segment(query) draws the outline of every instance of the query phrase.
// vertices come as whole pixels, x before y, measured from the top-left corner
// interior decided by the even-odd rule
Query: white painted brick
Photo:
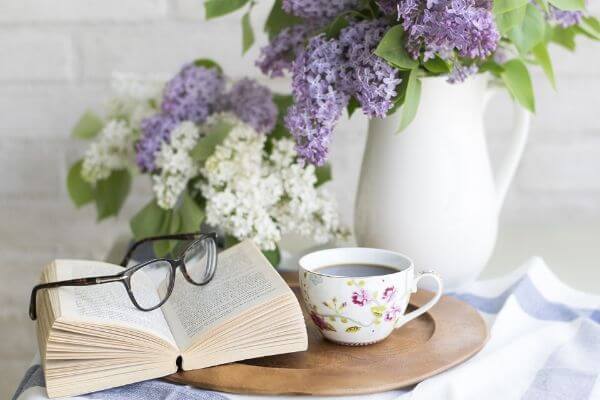
[[[52,84],[48,85],[13,85],[0,85],[0,109],[4,110],[0,127],[0,137],[31,138],[68,138],[73,127],[82,113],[88,109],[95,111],[101,115],[108,95],[107,85],[89,85],[81,86]]]
[[[530,147],[526,152],[518,179],[519,188],[530,191],[542,191],[600,192],[600,157],[598,157],[598,149],[600,149],[600,137],[591,137],[570,145],[538,144],[534,147]]]
[[[0,171],[2,171],[2,183],[0,187],[0,194],[3,198],[10,197],[35,197],[39,196],[56,197],[59,193],[59,170],[61,159],[61,149],[64,143],[37,140],[15,139],[2,139],[0,143]]]
[[[1,0],[0,5],[0,23],[31,22],[67,22],[110,21],[133,21],[164,18],[167,12],[167,0],[61,0],[57,2],[45,0]]]
[[[204,20],[204,7],[202,1],[192,0],[172,0],[173,8],[173,13],[175,17],[182,19],[200,21]]]
[[[91,28],[84,31],[81,38],[83,61],[83,75],[86,80],[106,80],[114,70],[142,73],[175,73],[183,63],[199,58],[212,58],[223,66],[227,74],[232,77],[249,76],[260,76],[260,71],[253,65],[258,53],[258,46],[254,46],[250,52],[241,58],[240,28],[237,24],[233,26],[221,20],[217,20],[199,24],[192,24],[181,22],[176,24],[162,25],[150,29],[140,26]]]
[[[23,197],[19,199],[1,199],[0,217],[3,222],[0,226],[0,239],[2,243],[1,252],[6,251],[22,252],[47,255],[50,260],[58,257],[73,258],[103,259],[116,238],[130,233],[128,223],[130,217],[140,208],[143,203],[139,201],[127,201],[124,208],[118,218],[111,218],[96,224],[96,211],[93,204],[87,205],[78,210],[66,197],[51,201],[41,200],[33,196]]]
[[[598,94],[600,90],[600,75],[592,77],[570,77],[566,82],[560,82],[556,92],[544,81],[542,76],[535,76],[534,83],[536,93],[537,111],[532,121],[532,130],[537,133],[560,132],[566,135],[582,132],[599,132],[600,128],[598,116]]]
[[[565,224],[582,223],[590,224],[600,220],[600,209],[598,205],[600,201],[600,194],[590,193],[584,193],[554,192],[550,194],[546,192],[524,192],[513,186],[509,192],[501,214],[501,219],[504,224],[539,224],[543,226],[560,226]]]
[[[175,17],[187,20],[204,21],[203,23],[210,23],[210,21],[205,21],[205,15],[203,1],[193,0],[173,0],[173,12]],[[274,2],[272,1],[259,1],[254,4],[251,14],[251,19],[256,31],[261,30]],[[232,26],[239,25],[241,17],[248,9],[247,5],[235,12],[218,18],[218,20],[224,21]]]
[[[23,82],[40,81],[63,81],[72,79],[74,75],[74,61],[73,46],[70,38],[64,34],[18,29],[20,30],[0,31],[0,51],[2,55],[2,62],[0,62],[0,81],[19,81]]]
[[[561,86],[569,76],[599,76],[598,63],[600,60],[598,56],[598,42],[582,36],[577,36],[576,41],[576,50],[572,52],[560,46],[552,44],[549,47],[551,58],[556,75],[558,85]]]

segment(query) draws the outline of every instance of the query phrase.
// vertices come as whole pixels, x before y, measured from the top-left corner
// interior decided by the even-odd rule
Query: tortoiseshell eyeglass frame
[[[180,268],[183,275],[188,282],[197,286],[202,286],[211,281],[215,273],[217,261],[216,233],[187,233],[168,235],[149,237],[137,241],[132,245],[120,264],[121,266],[126,267],[132,255],[137,247],[144,243],[161,240],[176,240],[193,241],[182,250],[180,257],[176,259],[160,258],[153,259],[132,266],[115,275],[87,277],[68,280],[38,284],[32,290],[30,300],[29,315],[32,320],[36,320],[37,316],[36,307],[36,302],[37,294],[40,290],[66,286],[84,286],[102,284],[116,282],[121,282],[124,286],[131,300],[135,307],[142,311],[151,311],[158,308],[164,304],[172,293],[174,285],[176,269]],[[139,305],[135,298],[131,288],[131,276],[140,269],[148,265],[158,261],[164,261],[168,262],[171,268],[168,286],[167,293],[160,303],[150,308],[145,308]],[[207,254],[207,268],[208,274],[202,282],[195,282],[189,275],[184,262],[185,255],[188,249],[200,242],[208,239]]]

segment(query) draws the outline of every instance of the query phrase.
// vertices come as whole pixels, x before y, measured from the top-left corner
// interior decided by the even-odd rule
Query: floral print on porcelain
[[[301,280],[302,295],[312,321],[327,338],[336,342],[349,345],[357,345],[373,343],[382,340],[393,330],[399,317],[403,315],[406,308],[411,290],[406,287],[406,279],[402,279],[396,274],[386,277],[350,278],[337,278],[335,284],[338,294],[328,298],[322,298],[310,289],[325,283],[330,286],[329,277],[304,271]],[[348,340],[348,334],[352,336],[355,340]],[[372,337],[371,340],[363,341],[367,337]]]

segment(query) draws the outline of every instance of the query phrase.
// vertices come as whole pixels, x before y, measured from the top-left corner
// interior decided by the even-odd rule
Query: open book
[[[38,340],[49,397],[70,396],[164,376],[176,372],[179,364],[185,370],[202,368],[245,359],[306,350],[307,346],[306,328],[300,307],[294,294],[253,243],[245,241],[219,254],[217,269],[214,278],[207,285],[199,287],[189,284],[178,270],[172,295],[161,308],[148,312],[138,311],[131,302],[122,284],[118,282],[82,287],[63,287],[40,291],[38,295]],[[57,260],[44,268],[42,278],[44,282],[118,273],[123,267],[101,262],[77,260]]]

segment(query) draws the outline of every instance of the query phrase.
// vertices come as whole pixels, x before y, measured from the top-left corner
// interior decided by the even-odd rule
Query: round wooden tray
[[[260,394],[347,395],[380,392],[404,387],[417,383],[464,361],[479,351],[487,341],[488,331],[485,323],[477,311],[465,303],[444,295],[437,305],[427,313],[397,330],[385,340],[379,343],[362,347],[352,347],[337,345],[323,339],[318,330],[305,314],[309,340],[309,351],[267,357],[196,370],[179,372],[164,378],[170,381],[216,391],[246,394]],[[411,296],[410,306],[417,307],[425,303],[434,295],[429,292],[421,290]],[[284,277],[298,296],[297,273],[283,273]]]

